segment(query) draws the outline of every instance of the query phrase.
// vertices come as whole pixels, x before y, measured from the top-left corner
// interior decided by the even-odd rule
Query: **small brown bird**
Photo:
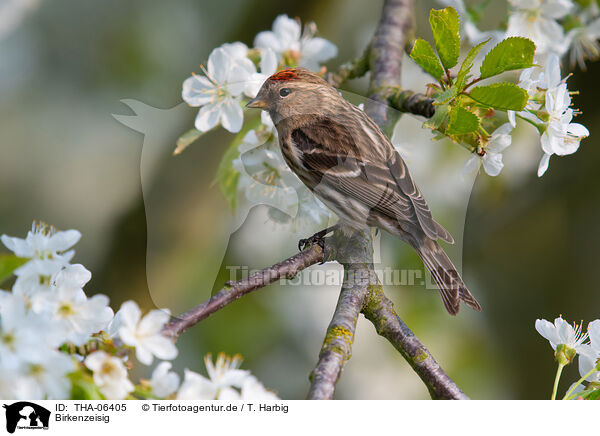
[[[419,255],[437,283],[444,305],[450,314],[458,314],[460,299],[479,312],[482,308],[466,287],[456,269],[438,242],[438,238],[450,243],[454,242],[452,236],[433,218],[430,210],[401,157],[378,126],[366,113],[344,99],[337,90],[320,77],[303,68],[282,70],[267,79],[257,95],[247,106],[268,111],[277,129],[281,150],[287,164],[308,188],[339,216],[340,223],[354,229],[374,226],[386,230],[411,245]],[[326,229],[314,235],[322,238],[330,229]]]

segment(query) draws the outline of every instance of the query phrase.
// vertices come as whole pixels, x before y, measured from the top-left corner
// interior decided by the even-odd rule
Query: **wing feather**
[[[350,127],[337,124],[327,118],[305,127],[301,127],[292,131],[291,138],[297,148],[301,153],[301,160],[304,167],[315,175],[314,185],[308,187],[314,190],[319,183],[326,183],[341,193],[361,202],[370,208],[392,219],[396,219],[403,228],[414,226],[423,230],[426,236],[432,239],[440,238],[448,242],[453,243],[451,235],[433,219],[431,212],[423,196],[411,177],[405,164],[399,154],[389,145],[391,157],[386,161],[382,156],[380,162],[373,162],[372,154],[369,161],[359,155],[361,148],[356,145],[355,138],[363,136],[350,134]],[[388,140],[381,134],[382,140]]]

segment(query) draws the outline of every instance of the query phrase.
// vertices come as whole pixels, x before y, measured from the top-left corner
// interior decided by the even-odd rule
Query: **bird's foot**
[[[318,244],[325,252],[325,236],[329,233],[333,231],[338,228],[338,224],[327,228],[323,230],[316,233],[308,238],[300,239],[298,243],[298,250],[302,251],[315,244]],[[323,261],[321,264],[325,262]]]
[[[301,251],[317,243],[324,250],[325,241],[324,240],[325,234],[321,232],[318,232],[308,238],[300,239],[298,243],[298,249]]]

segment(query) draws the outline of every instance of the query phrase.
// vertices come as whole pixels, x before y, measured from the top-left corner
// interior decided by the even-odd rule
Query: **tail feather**
[[[450,314],[455,315],[458,313],[461,299],[466,304],[476,310],[481,312],[481,306],[474,297],[468,290],[453,264],[437,241],[428,238],[421,242],[412,244],[416,251],[419,255],[430,272],[439,289],[441,297],[445,307]]]

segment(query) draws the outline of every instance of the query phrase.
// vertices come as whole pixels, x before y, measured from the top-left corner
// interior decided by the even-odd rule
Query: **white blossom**
[[[74,250],[69,250],[81,239],[81,234],[76,230],[58,231],[49,225],[34,222],[25,239],[3,235],[0,238],[3,244],[17,256],[31,259],[27,263],[15,270],[14,274],[18,277],[12,291],[31,297],[40,291],[47,290],[49,286],[50,278],[64,267],[68,265],[74,254]]]
[[[600,17],[587,24],[579,27],[573,28],[567,32],[566,39],[567,43],[570,48],[569,58],[572,69],[577,63],[582,70],[586,70],[585,59],[596,60],[600,57],[600,44],[597,42],[600,37]]]
[[[577,151],[581,140],[589,135],[589,131],[582,125],[578,123],[571,123],[573,116],[573,110],[569,108],[571,101],[566,84],[563,83],[557,87],[546,92],[546,96],[545,107],[549,117],[546,129],[541,137],[541,144],[544,155],[538,168],[538,176],[542,176],[548,168],[550,157],[554,154],[561,156],[571,154]]]
[[[17,389],[16,393],[19,398],[26,399],[60,399],[69,398],[70,395],[71,385],[67,375],[75,370],[76,366],[72,357],[57,350],[50,350],[36,363],[31,362],[24,365],[24,372],[17,382]]]
[[[510,133],[513,127],[510,123],[505,123],[493,132],[487,145],[484,149],[485,153],[482,157],[476,153],[472,153],[470,157],[466,162],[463,168],[463,175],[466,176],[477,172],[482,164],[486,173],[491,176],[497,176],[501,171],[504,165],[502,159],[502,153],[507,147],[511,145],[512,139]]]
[[[313,36],[317,29],[313,22],[305,27],[304,32],[301,32],[301,26],[299,21],[290,18],[286,15],[279,15],[275,20],[273,24],[272,31],[263,31],[256,35],[254,42],[254,46],[258,48],[270,48],[281,58],[284,53],[298,60],[298,66],[307,68],[311,70],[316,71],[320,68],[320,64],[336,56],[337,54],[337,47],[329,41],[323,38]]]
[[[122,360],[116,357],[111,356],[104,351],[95,351],[86,357],[84,362],[87,367],[93,371],[93,380],[99,388],[101,393],[108,399],[123,399],[135,388],[128,378],[127,370],[124,365]]]
[[[574,327],[560,317],[557,317],[552,324],[544,319],[537,319],[535,323],[535,328],[544,338],[548,340],[553,349],[556,350],[557,346],[561,344],[573,349],[579,353],[583,349],[582,347],[588,336],[587,333],[583,333],[581,330],[581,325]]]
[[[94,333],[106,328],[113,317],[113,311],[108,305],[109,301],[106,295],[98,294],[88,299],[82,288],[91,278],[91,273],[81,265],[77,264],[69,266],[57,274],[54,279],[54,283],[50,291],[38,294],[33,301],[33,310],[38,313],[48,314],[63,330],[64,340],[79,345],[86,343]]]
[[[212,51],[208,58],[206,75],[193,75],[183,82],[182,99],[192,107],[201,107],[195,121],[195,127],[200,131],[205,132],[220,124],[227,130],[231,132],[237,132],[241,129],[243,121],[243,113],[240,100],[245,89],[248,84],[248,80],[256,71],[253,63],[247,58],[238,57],[241,48],[224,48],[220,47]]]
[[[581,124],[571,122],[575,112],[570,108],[571,98],[566,83],[566,79],[561,79],[560,62],[558,56],[552,55],[547,58],[543,71],[538,67],[529,68],[522,72],[519,85],[528,92],[529,100],[525,109],[518,113],[520,117],[525,118],[540,126],[543,131],[541,138],[541,146],[544,153],[538,167],[538,176],[541,177],[547,170],[551,156],[554,154],[562,156],[574,153],[579,147],[581,140],[589,135],[589,131]],[[514,112],[509,111],[509,119],[512,125],[517,125]]]
[[[152,310],[142,318],[140,309],[134,301],[128,301],[123,303],[119,311],[121,313],[122,325],[118,331],[119,336],[124,343],[135,348],[136,356],[141,363],[147,365],[151,364],[155,355],[158,359],[168,360],[174,359],[178,353],[177,349],[170,338],[162,334],[162,329],[169,319],[170,313],[167,309],[157,310]]]
[[[152,374],[150,384],[153,393],[157,396],[162,398],[166,397],[174,392],[178,389],[180,381],[179,375],[171,371],[172,364],[169,362],[162,362],[157,365]]]
[[[221,353],[218,356],[214,365],[210,354],[205,357],[205,363],[208,375],[208,378],[186,368],[184,376],[184,380],[178,392],[177,396],[177,400],[194,399],[239,399],[240,395],[238,391],[234,388],[241,389],[244,382],[250,375],[249,371],[239,369],[241,362],[241,356],[228,357]]]
[[[23,296],[10,293],[3,293],[0,302],[0,371],[12,368],[15,369],[21,367],[24,363],[31,362],[37,363],[43,360],[48,353],[62,343],[62,331],[47,318],[36,314],[26,308],[26,302]]]

